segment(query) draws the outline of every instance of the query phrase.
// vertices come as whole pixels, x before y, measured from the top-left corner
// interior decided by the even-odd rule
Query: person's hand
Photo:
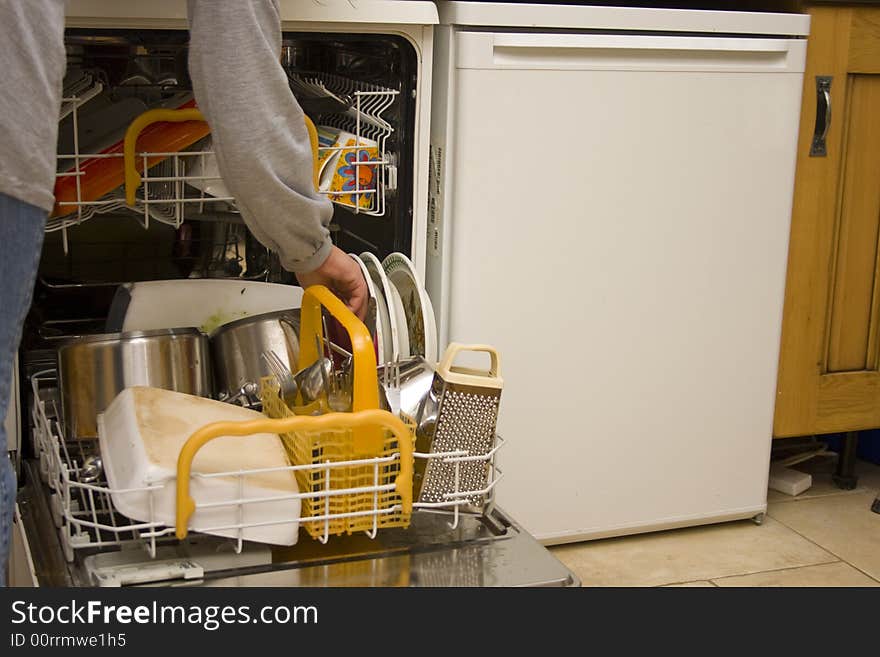
[[[311,272],[296,274],[298,281],[303,288],[318,284],[325,286],[338,296],[355,315],[363,321],[366,315],[368,296],[368,289],[360,267],[353,258],[334,245],[329,256],[319,268]]]

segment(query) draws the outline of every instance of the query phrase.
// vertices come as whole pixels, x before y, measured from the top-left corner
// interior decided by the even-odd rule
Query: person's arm
[[[190,41],[189,68],[197,103],[210,125],[219,169],[249,229],[260,242],[280,255],[282,267],[296,273],[301,285],[326,284],[362,318],[366,307],[366,284],[356,262],[331,244],[328,227],[332,214],[332,204],[315,190],[313,179],[313,157],[302,110],[293,95],[280,61],[281,31],[277,1],[271,0],[240,2],[219,2],[208,0],[189,0]]]

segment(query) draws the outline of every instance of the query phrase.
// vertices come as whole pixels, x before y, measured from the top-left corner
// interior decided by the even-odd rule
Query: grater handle
[[[437,369],[438,375],[448,382],[485,387],[501,388],[503,381],[500,375],[500,357],[497,350],[490,345],[474,344],[468,345],[454,342],[449,344]],[[461,352],[486,352],[490,357],[490,367],[488,371],[454,366],[455,359]]]

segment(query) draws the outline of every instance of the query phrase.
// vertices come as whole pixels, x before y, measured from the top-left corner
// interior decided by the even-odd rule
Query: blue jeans
[[[16,474],[6,450],[7,438],[3,420],[6,414],[10,393],[14,359],[20,342],[23,323],[30,306],[43,241],[46,211],[6,195],[0,192],[0,586],[6,586],[6,574],[11,545],[12,524],[16,498]]]

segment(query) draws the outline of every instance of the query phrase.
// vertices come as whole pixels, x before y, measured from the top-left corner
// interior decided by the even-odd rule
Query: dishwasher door
[[[446,26],[436,40],[435,78],[447,86],[443,98],[435,86],[432,158],[429,288],[441,309],[441,345],[448,340],[479,340],[495,345],[505,356],[505,383],[499,429],[510,441],[499,464],[509,474],[499,486],[499,501],[535,536],[547,543],[608,536],[756,516],[765,510],[805,43],[802,39],[469,30]]]
[[[19,506],[16,505],[13,518],[12,532],[8,566],[8,576],[7,581],[9,587],[33,587],[38,586],[38,579],[36,574],[34,561],[29,542],[22,519]]]

